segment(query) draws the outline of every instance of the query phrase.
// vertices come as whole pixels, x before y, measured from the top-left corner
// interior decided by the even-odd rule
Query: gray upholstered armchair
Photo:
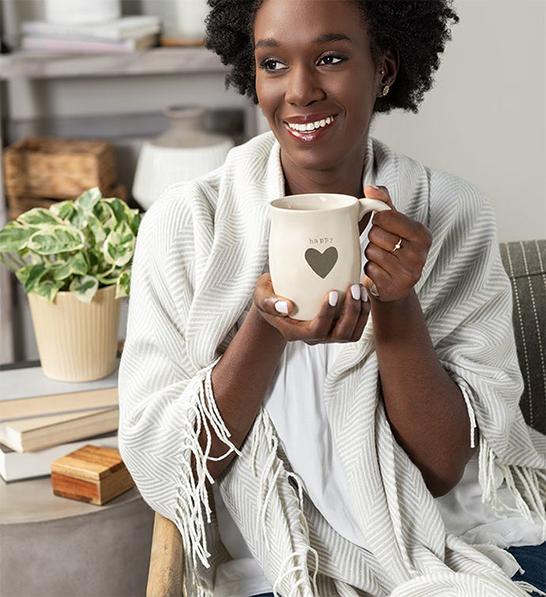
[[[546,253],[546,240],[517,242],[501,243],[500,248],[504,266],[511,280],[513,291],[513,319],[519,362],[524,378],[525,386],[520,405],[527,424],[546,434]],[[174,524],[156,513],[147,590],[147,597],[186,597],[183,591],[182,545],[180,536]]]

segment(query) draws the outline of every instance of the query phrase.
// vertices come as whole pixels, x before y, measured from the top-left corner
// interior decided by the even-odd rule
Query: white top
[[[264,405],[273,422],[285,453],[293,469],[303,481],[304,489],[322,515],[336,531],[350,541],[366,548],[365,535],[352,514],[350,505],[346,498],[349,494],[342,468],[332,442],[329,423],[321,396],[323,382],[343,343],[331,343],[309,345],[303,342],[289,342],[286,346],[264,400]],[[546,540],[541,523],[528,521],[516,512],[511,516],[499,515],[481,502],[481,490],[478,480],[478,449],[466,466],[463,477],[454,489],[436,500],[448,531],[459,536],[471,543],[493,544],[502,548],[518,545],[538,545]],[[232,517],[228,513],[216,484],[212,484],[221,540],[234,560],[219,565],[215,581],[214,597],[247,597],[272,590],[259,565],[250,552]],[[498,490],[498,497],[511,508],[515,508],[514,500],[507,487]],[[367,261],[364,252],[367,245],[367,236],[372,224],[372,220],[361,235],[362,261],[363,267]],[[498,562],[511,578],[519,569],[505,562]],[[467,399],[471,426],[475,425],[472,407]]]

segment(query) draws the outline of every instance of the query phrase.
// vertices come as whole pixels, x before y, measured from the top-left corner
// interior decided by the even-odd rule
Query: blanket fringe
[[[213,588],[206,580],[201,578],[198,572],[198,559],[205,568],[210,568],[209,558],[212,554],[208,551],[203,509],[206,513],[206,522],[210,524],[212,510],[210,506],[207,480],[211,485],[215,482],[207,467],[207,460],[221,461],[234,451],[241,456],[241,451],[229,440],[231,433],[224,423],[217,407],[212,388],[212,370],[221,357],[218,357],[214,362],[200,372],[200,375],[192,380],[195,390],[196,400],[189,407],[194,417],[188,417],[184,437],[184,443],[181,447],[180,473],[180,483],[175,510],[179,530],[182,537],[184,552],[185,586],[191,597],[212,597]],[[209,456],[212,445],[211,426],[217,436],[229,449],[219,457]],[[198,439],[204,426],[207,442],[203,451]],[[196,480],[191,467],[191,455],[194,455]]]
[[[546,533],[546,511],[545,507],[546,495],[546,472],[528,467],[506,465],[496,462],[496,457],[483,433],[480,435],[479,482],[482,489],[482,502],[489,504],[496,512],[518,512],[527,519],[533,521],[533,514],[539,518],[543,526],[543,532]],[[511,507],[499,498],[495,476],[495,469],[499,470],[506,485],[515,501],[516,508]]]
[[[319,561],[318,552],[310,546],[308,525],[303,509],[303,492],[301,479],[294,472],[286,472],[287,477],[292,477],[297,485],[297,493],[299,504],[299,522],[305,542],[303,549],[293,551],[282,562],[280,568],[281,572],[276,579],[272,589],[274,596],[278,597],[278,587],[285,578],[294,575],[294,581],[290,583],[290,592],[286,597],[297,597],[299,593],[299,586],[308,584],[307,553],[311,550],[315,559],[315,563],[312,581],[313,591],[310,597],[320,597],[317,586],[316,578],[318,573]],[[256,526],[261,530],[267,549],[271,551],[271,547],[267,530],[267,507],[277,485],[277,480],[284,469],[282,461],[277,454],[278,438],[266,414],[262,411],[261,418],[265,440],[268,447],[268,455],[261,471],[257,500]],[[251,461],[254,473],[256,477],[257,443],[259,442],[255,441],[251,451]],[[297,571],[302,573],[301,578],[297,579]]]
[[[544,592],[539,589],[531,584],[524,581],[514,581],[514,585],[515,584],[527,593],[529,594],[533,594],[534,593],[539,595],[540,596],[544,596],[546,597],[546,592]]]

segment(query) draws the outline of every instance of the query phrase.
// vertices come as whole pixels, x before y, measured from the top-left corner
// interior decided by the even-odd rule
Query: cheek
[[[274,83],[275,82],[269,81],[265,82],[258,77],[257,76],[255,84],[256,93],[259,104],[266,117],[272,119],[274,118],[274,113],[282,101],[283,93],[281,86]]]

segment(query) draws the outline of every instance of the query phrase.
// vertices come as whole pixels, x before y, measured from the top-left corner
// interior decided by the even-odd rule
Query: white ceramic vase
[[[165,114],[169,119],[171,125],[167,132],[152,141],[145,142],[140,150],[132,191],[133,196],[144,209],[148,209],[168,186],[177,182],[190,180],[207,173],[221,166],[234,143],[230,137],[205,131],[202,126],[202,118],[206,109],[196,106],[173,106],[165,110]]]
[[[44,0],[44,4],[45,20],[51,23],[60,24],[87,24],[98,23],[117,19],[121,17],[121,0]]]

